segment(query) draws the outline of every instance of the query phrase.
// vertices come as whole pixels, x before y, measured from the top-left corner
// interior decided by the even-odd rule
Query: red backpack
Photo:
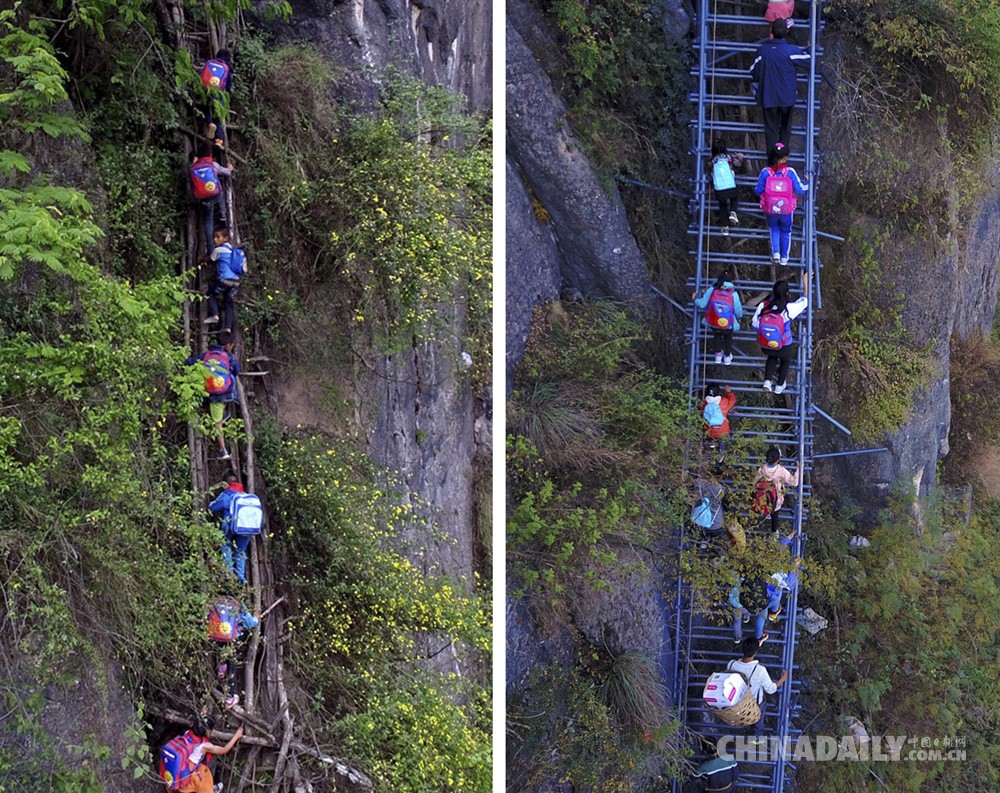
[[[706,314],[706,320],[710,326],[723,330],[732,329],[734,324],[734,300],[732,290],[720,288],[714,290],[710,296],[708,307]]]
[[[161,746],[159,773],[168,790],[179,790],[199,765],[191,762],[190,757],[195,748],[201,744],[207,742],[207,738],[196,735],[190,730]]]
[[[770,516],[773,512],[778,500],[778,494],[777,487],[774,482],[762,479],[754,483],[753,501],[751,505],[751,510],[755,513],[764,516]]]
[[[224,90],[230,69],[228,64],[224,61],[217,59],[210,59],[205,64],[201,73],[201,79],[204,87],[220,90]]]
[[[782,215],[791,215],[796,208],[797,204],[793,183],[787,167],[782,167],[779,171],[769,167],[765,169],[769,174],[766,179],[760,202],[760,207],[765,214]]]
[[[190,169],[190,175],[194,195],[196,199],[206,199],[218,195],[221,189],[219,178],[212,164],[213,157],[203,157],[195,160]]]

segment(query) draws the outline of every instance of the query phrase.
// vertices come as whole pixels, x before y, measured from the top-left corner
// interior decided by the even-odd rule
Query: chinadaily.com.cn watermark
[[[746,762],[773,762],[780,761],[803,762],[852,761],[871,762],[896,762],[915,761],[919,762],[964,761],[967,754],[966,737],[946,737],[872,736],[866,740],[860,740],[855,736],[804,735],[782,739],[776,736],[756,738],[743,735],[722,736],[717,743],[718,754],[723,759]]]

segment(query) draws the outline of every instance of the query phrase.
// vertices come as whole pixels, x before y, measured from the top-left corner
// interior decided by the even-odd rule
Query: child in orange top
[[[730,433],[730,424],[728,418],[728,413],[736,404],[737,400],[735,394],[728,385],[719,386],[709,385],[706,390],[704,399],[701,405],[701,411],[706,423],[705,430],[709,437],[715,439],[722,438]]]

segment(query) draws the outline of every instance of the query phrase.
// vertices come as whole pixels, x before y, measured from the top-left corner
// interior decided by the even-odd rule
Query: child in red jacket
[[[705,423],[705,431],[710,438],[717,439],[728,435],[730,431],[730,424],[728,418],[728,414],[737,402],[736,395],[728,385],[719,386],[711,385],[706,388],[704,400],[701,405],[701,410]]]

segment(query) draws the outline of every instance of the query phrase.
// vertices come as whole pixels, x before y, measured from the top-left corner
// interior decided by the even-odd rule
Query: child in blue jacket
[[[216,274],[208,296],[208,317],[204,320],[205,324],[212,324],[220,320],[218,298],[222,299],[224,331],[235,331],[235,318],[234,299],[238,291],[240,277],[247,272],[246,258],[241,249],[235,248],[230,241],[230,233],[227,227],[216,227],[213,236],[214,248],[210,258],[216,265]]]
[[[787,165],[789,154],[788,147],[779,141],[768,153],[768,166],[761,173],[754,191],[761,198],[761,208],[765,215],[770,231],[772,258],[773,264],[784,266],[788,264],[791,241],[792,215],[796,207],[795,194],[804,195],[808,192],[808,183],[801,180],[793,168]]]
[[[714,285],[707,288],[700,299],[695,291],[692,295],[696,308],[705,312],[702,323],[712,329],[712,340],[711,349],[715,356],[715,363],[729,366],[733,359],[732,348],[734,332],[740,329],[739,319],[743,316],[743,309],[738,292],[731,280],[732,275],[728,267],[717,279]]]

